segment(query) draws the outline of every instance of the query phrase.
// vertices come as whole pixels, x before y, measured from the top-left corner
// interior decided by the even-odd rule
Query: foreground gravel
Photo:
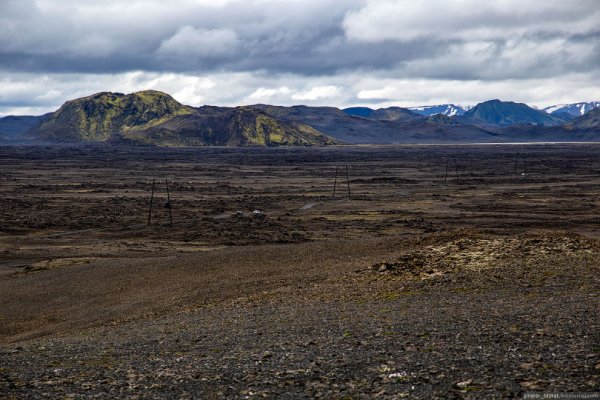
[[[449,273],[429,279],[409,279],[384,272],[365,270],[337,278],[337,289],[348,283],[351,290],[329,293],[332,283],[296,290],[293,285],[282,291],[129,322],[109,325],[77,333],[8,344],[0,346],[0,393],[3,398],[400,398],[515,398],[527,392],[600,392],[600,289],[597,257],[588,251],[584,254],[536,258],[535,266],[525,262],[490,270]],[[364,291],[353,289],[359,283]]]

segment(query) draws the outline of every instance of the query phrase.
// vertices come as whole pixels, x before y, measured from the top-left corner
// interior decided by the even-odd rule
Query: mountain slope
[[[349,115],[354,116],[366,118],[371,118],[369,117],[373,114],[374,110],[368,107],[349,107],[351,108],[346,108],[342,110],[344,112]]]
[[[395,123],[391,121],[381,121],[362,117],[352,116],[337,108],[331,107],[294,106],[290,107],[266,105],[258,104],[251,107],[288,123],[303,124],[308,125],[327,135],[346,143],[358,144],[365,143],[402,143],[401,133]]]
[[[561,104],[548,107],[542,110],[553,115],[564,116],[569,115],[572,119],[583,115],[592,110],[600,107],[600,102],[596,101],[592,102],[584,102],[569,104]]]
[[[380,122],[358,117],[354,117],[334,107],[320,107],[298,106],[287,107],[260,104],[249,106],[264,113],[287,123],[304,124],[312,127],[323,133],[346,143],[383,143],[381,136],[387,137],[396,133],[388,129]]]
[[[567,128],[572,129],[586,129],[591,130],[600,131],[600,108],[596,108],[577,118],[567,125]]]
[[[292,124],[283,122],[264,113],[249,107],[225,108],[205,106],[198,109],[193,113],[176,117],[164,122],[148,128],[138,129],[133,129],[121,135],[121,140],[158,145],[178,145],[195,146],[200,145],[223,146],[268,146],[291,145],[329,145],[337,142],[311,127],[303,124]]]
[[[255,145],[259,146],[282,145],[297,145],[330,144],[335,142],[313,128],[300,123],[289,124],[247,107],[230,108],[206,107],[198,109],[180,104],[170,96],[164,93],[155,91],[144,91],[131,94],[111,93],[105,92],[67,102],[47,120],[29,132],[28,137],[55,142],[76,142],[83,141],[140,144],[150,144],[164,146],[207,145]]]
[[[30,133],[36,137],[53,141],[107,141],[112,137],[128,130],[154,126],[176,116],[190,114],[194,112],[193,108],[179,103],[170,96],[164,93],[156,91],[144,91],[126,95],[119,93],[104,92],[67,102],[48,119]]]
[[[352,144],[450,143],[537,141],[587,141],[600,139],[600,107],[566,124],[562,118],[533,109],[523,104],[493,100],[479,104],[461,116],[449,116],[439,112],[426,117],[400,107],[392,107],[375,110],[365,107],[342,110],[334,107],[325,107],[256,105],[231,108],[207,106],[196,108],[181,104],[165,93],[153,91],[146,91],[131,94],[111,93],[105,92],[67,102],[54,113],[39,117],[8,117],[0,119],[0,141],[7,144],[24,143],[15,141],[27,138],[34,142],[107,142],[113,144],[145,144],[161,146],[255,146]]]
[[[456,143],[465,142],[470,143],[489,142],[493,142],[498,140],[496,133],[477,126],[463,124],[453,117],[449,117],[442,114],[435,114],[429,117],[416,120],[406,121],[398,124],[398,129],[402,131],[406,139],[405,143]]]
[[[4,141],[20,141],[20,135],[28,131],[37,127],[51,116],[51,114],[47,114],[40,116],[7,116],[0,119],[0,138]]]
[[[449,116],[460,116],[464,115],[466,111],[472,107],[465,107],[459,106],[452,104],[444,104],[440,105],[427,106],[413,107],[407,108],[411,111],[424,116],[430,116],[438,114]]]
[[[504,127],[512,125],[533,125],[554,126],[559,125],[565,122],[563,119],[532,108],[523,103],[505,102],[498,100],[490,100],[477,105],[472,109],[466,112],[461,119],[462,122],[481,126],[495,126]]]
[[[343,110],[346,114],[354,116],[383,121],[395,121],[415,119],[419,118],[419,114],[405,108],[397,107],[379,108],[381,109],[374,110],[367,107],[356,107],[352,108],[347,108]]]
[[[380,118],[388,118],[382,120],[373,118],[373,114],[366,109],[361,109],[366,113],[360,116],[349,114],[345,111],[330,107],[312,107],[302,106],[286,107],[262,105],[255,105],[254,107],[288,122],[301,122],[311,126],[326,134],[345,142],[358,144],[363,143],[389,144],[398,143],[454,143],[462,141],[487,142],[493,140],[494,134],[484,129],[474,126],[467,126],[453,119],[442,115],[438,115],[427,118],[409,112],[400,114],[407,117],[390,120],[383,112],[374,115]],[[392,109],[392,113],[398,110]],[[358,110],[350,110],[356,113]]]

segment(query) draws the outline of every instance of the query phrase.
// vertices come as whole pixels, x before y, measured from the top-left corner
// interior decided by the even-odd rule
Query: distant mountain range
[[[131,94],[111,93],[105,92],[67,102],[59,110],[41,119],[39,124],[31,128],[24,126],[20,135],[12,138],[33,142],[107,142],[115,144],[146,144],[164,146],[183,146],[224,145],[235,146],[254,145],[263,146],[286,145],[309,145],[332,144],[337,141],[322,134],[311,127],[300,123],[288,124],[250,107],[225,108],[215,107],[204,107],[198,108],[182,105],[167,94],[156,91],[143,91]],[[0,131],[1,131],[4,119],[0,119]]]
[[[3,118],[0,118],[0,142],[9,142],[15,140],[19,140],[20,135],[27,131],[35,128],[52,115],[51,113],[40,116],[7,116]]]
[[[405,108],[395,107],[383,108],[375,110],[365,107],[357,107],[353,108],[349,108],[342,110],[347,114],[371,119],[375,119],[383,121],[390,121],[409,120],[418,116],[419,114]]]
[[[471,106],[460,106],[452,104],[445,104],[441,105],[427,106],[413,107],[409,107],[408,109],[418,114],[425,116],[430,116],[440,114],[452,117],[453,116],[461,116],[465,114],[468,110],[472,108]]]
[[[513,125],[531,125],[552,126],[561,125],[569,120],[534,109],[522,103],[506,102],[498,100],[491,100],[477,105],[465,113],[461,118],[462,121],[469,124],[473,124],[481,126],[496,127],[496,126],[505,127]]]
[[[40,116],[12,116],[0,118],[0,143],[10,144],[63,143],[100,143],[139,145],[176,146],[253,146],[312,145],[376,143],[445,143],[539,141],[600,141],[600,109],[597,102],[585,103],[538,110],[521,103],[490,100],[472,107],[460,107],[452,104],[408,108],[394,107],[375,109],[364,107],[347,108],[298,106],[288,107],[261,104],[237,107],[192,107],[181,104],[167,94],[156,91],[144,91],[130,94],[104,92],[67,102],[55,112]],[[571,112],[574,106],[580,111],[588,107],[586,114],[575,116]]]
[[[570,118],[575,118],[583,115],[592,110],[600,107],[600,102],[594,101],[596,102],[585,102],[569,104],[563,104],[551,106],[542,110],[550,114]]]
[[[598,131],[600,126],[600,107],[594,109],[575,119],[570,123],[566,125],[566,129],[587,129],[595,131]]]
[[[573,119],[582,115],[596,108],[600,108],[600,102],[581,102],[570,104],[561,104],[548,107],[541,109],[546,113],[568,119]],[[462,116],[474,106],[464,106],[452,104],[443,104],[439,105],[412,107],[406,109],[423,116],[430,116],[440,114],[448,116]],[[365,107],[344,108],[345,112],[354,115],[366,117],[375,110]]]

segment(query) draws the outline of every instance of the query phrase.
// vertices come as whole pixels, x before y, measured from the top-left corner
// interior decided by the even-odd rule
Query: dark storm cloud
[[[196,104],[206,103],[231,105],[250,102],[298,103],[348,105],[363,103],[422,104],[429,102],[472,102],[494,97],[536,102],[597,100],[596,83],[600,77],[600,10],[597,0],[569,2],[562,0],[427,0],[172,0],[0,0],[0,115],[30,107],[28,112],[55,107],[66,100],[98,90],[136,90],[152,88],[176,94],[181,101]]]
[[[306,2],[260,1],[248,2],[235,1],[216,6],[194,1],[172,2],[136,2],[130,3],[114,1],[103,2],[107,7],[88,6],[89,2],[73,1],[20,2],[10,0],[0,4],[1,63],[4,69],[15,71],[86,72],[115,72],[131,70],[166,71],[210,71],[222,69],[240,70],[245,68],[283,70],[302,64],[310,74],[312,69],[321,70],[323,63],[307,64],[305,56],[312,54],[314,49],[344,37],[342,22],[348,7],[361,5],[359,1],[348,2],[341,9],[334,1]],[[331,68],[339,68],[343,59]]]
[[[571,70],[584,71],[597,68],[595,54],[589,50],[598,46],[598,33],[591,28],[589,15],[598,15],[594,1],[583,1],[559,7],[557,2],[504,2],[504,7],[472,2],[346,1],[341,6],[339,1],[243,1],[219,2],[185,1],[178,2],[68,1],[25,1],[5,0],[0,5],[0,66],[6,71],[110,73],[135,70],[191,72],[268,70],[273,72],[311,75],[363,69],[400,69],[408,76],[444,77],[463,79],[489,79],[549,75]],[[527,57],[532,51],[536,52],[537,63],[506,63],[503,58]],[[560,56],[562,61],[548,63],[548,58]],[[454,56],[458,62],[460,72],[450,61]],[[503,68],[494,68],[495,62]]]

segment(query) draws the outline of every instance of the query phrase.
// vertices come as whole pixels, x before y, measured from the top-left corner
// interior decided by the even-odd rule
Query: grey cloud
[[[125,3],[111,0],[99,4],[80,0],[47,0],[43,2],[6,0],[0,4],[0,70],[18,72],[114,73],[137,70],[162,72],[205,73],[220,71],[267,71],[273,73],[291,73],[309,76],[330,75],[349,71],[398,70],[406,77],[419,77],[459,79],[499,79],[547,76],[576,71],[589,71],[599,68],[592,50],[598,46],[599,38],[589,21],[596,13],[592,1],[586,0],[565,6],[565,2],[551,1],[544,5],[530,0],[510,0],[506,8],[498,7],[498,0],[467,9],[472,0],[455,4],[446,1],[410,2],[393,0],[373,1],[328,1],[235,0],[216,7],[207,2],[181,0],[178,4],[157,1]],[[530,55],[536,45],[543,50],[536,53],[536,62],[521,62],[508,60]],[[473,48],[482,43],[488,47],[488,51],[472,52]],[[570,51],[569,46],[576,43],[578,47]],[[564,31],[571,24],[573,32]]]
[[[184,102],[232,105],[260,96],[282,104],[298,103],[350,105],[364,103],[383,105],[405,99],[412,105],[449,98],[450,88],[458,93],[450,101],[472,101],[471,95],[460,91],[477,81],[474,87],[487,95],[486,86],[502,92],[501,82],[510,81],[509,89],[530,91],[534,81],[547,86],[540,92],[554,95],[557,102],[570,100],[559,84],[576,86],[580,97],[593,92],[600,70],[600,11],[595,0],[582,0],[577,2],[524,0],[430,0],[426,2],[391,0],[187,0],[104,1],[70,0],[0,0],[0,112],[25,107],[53,107],[65,100],[99,90],[137,90],[150,87],[178,94]],[[329,93],[332,97],[318,97],[319,93]],[[533,102],[542,101],[531,94]]]

